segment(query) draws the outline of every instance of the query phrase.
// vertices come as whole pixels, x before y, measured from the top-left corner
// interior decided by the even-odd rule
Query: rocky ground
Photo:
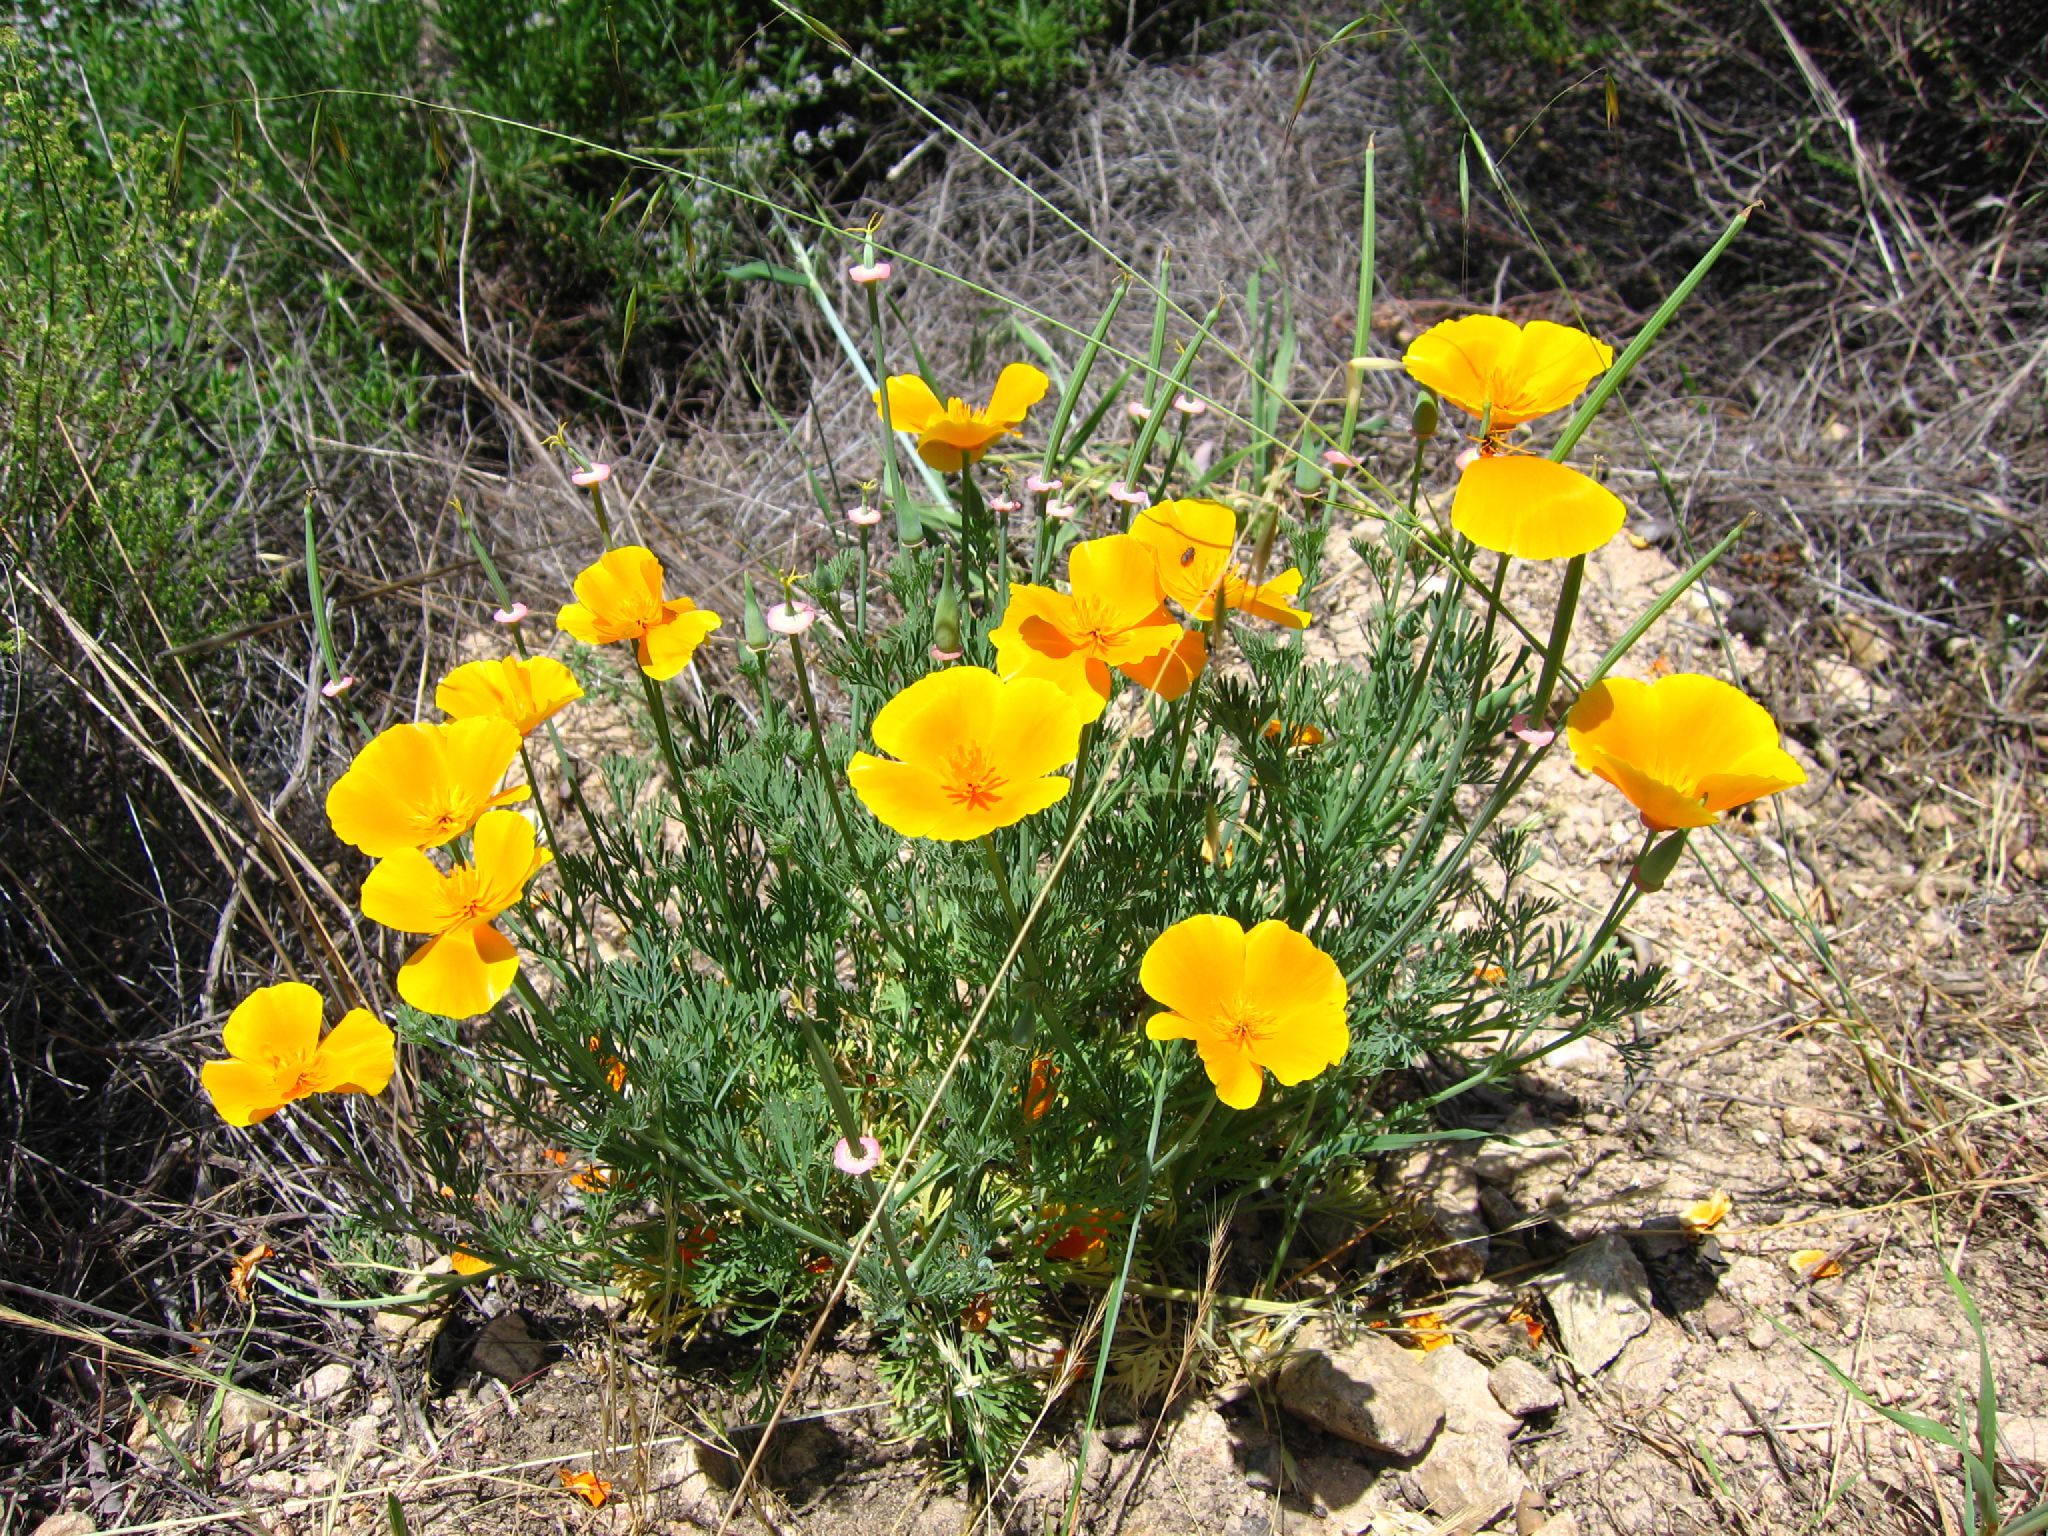
[[[1237,1359],[1209,1371],[1222,1384],[1166,1404],[1126,1405],[1090,1444],[1082,1529],[1107,1533],[1518,1533],[1951,1529],[1960,1512],[1956,1457],[1893,1428],[1834,1384],[1807,1348],[1825,1350],[1881,1403],[1950,1420],[1977,1373],[1968,1325],[1937,1264],[1955,1264],[1986,1314],[2014,1497],[2048,1473],[2048,1217],[2041,1194],[2041,933],[2008,890],[1980,883],[1985,811],[1964,786],[1934,786],[1919,804],[1891,804],[1838,780],[1805,748],[1813,784],[1698,848],[1663,894],[1638,906],[1628,937],[1679,979],[1675,1002],[1640,1021],[1636,1041],[1570,1043],[1469,1117],[1496,1134],[1390,1160],[1380,1175],[1441,1283],[1407,1331],[1349,1327],[1314,1310],[1240,1329]],[[207,1398],[169,1392],[129,1427],[135,1467],[87,1486],[38,1536],[83,1532],[119,1513],[130,1478],[177,1477],[175,1458],[218,1446],[210,1523],[277,1533],[389,1528],[385,1501],[395,1497],[411,1531],[716,1530],[746,1437],[720,1433],[745,1412],[701,1349],[676,1373],[610,1307],[491,1286],[476,1313],[365,1322],[354,1357],[316,1365],[286,1398],[227,1400],[211,1425]],[[890,1443],[869,1351],[851,1334],[840,1339],[770,1446],[765,1487],[732,1524],[743,1531],[1035,1532],[1058,1529],[1074,1477],[1074,1427],[1051,1424],[990,1501],[944,1485],[916,1447]],[[1623,805],[1557,752],[1532,784],[1546,854],[1534,877],[1593,918],[1624,873],[1636,834]],[[1575,651],[1590,659],[1675,575],[1665,552],[1623,537],[1593,559]],[[1708,592],[1686,597],[1636,652],[1637,670],[1758,664],[1748,646],[1723,654]],[[1317,646],[1341,659],[1367,599],[1348,556],[1317,594]],[[1784,910],[1812,917],[1850,991],[1845,996],[1737,857],[1751,860]],[[1526,613],[1546,614],[1555,577],[1537,568],[1511,597]],[[1859,674],[1838,679],[1857,709],[1884,709],[1883,683]],[[1708,1231],[1680,1216],[1718,1191],[1730,1208]],[[601,1508],[578,1491],[583,1472],[608,1485]]]

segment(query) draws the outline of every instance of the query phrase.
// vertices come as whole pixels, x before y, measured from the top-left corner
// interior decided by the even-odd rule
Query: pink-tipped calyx
[[[882,1149],[878,1139],[870,1135],[859,1137],[859,1151],[845,1138],[840,1138],[834,1147],[833,1156],[834,1166],[841,1172],[852,1177],[863,1176],[873,1171],[881,1161]]]

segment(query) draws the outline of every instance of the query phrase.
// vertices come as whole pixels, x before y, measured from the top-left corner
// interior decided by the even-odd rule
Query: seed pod
[[[1418,442],[1427,442],[1435,436],[1439,426],[1440,412],[1436,397],[1432,393],[1425,392],[1418,396],[1411,417],[1412,431]]]

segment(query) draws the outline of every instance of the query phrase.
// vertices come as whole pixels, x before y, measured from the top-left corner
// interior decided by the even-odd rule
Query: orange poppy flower
[[[1292,748],[1308,748],[1322,744],[1326,739],[1326,734],[1320,727],[1313,724],[1288,725],[1277,718],[1268,722],[1261,734],[1265,740],[1278,740],[1285,734],[1288,746]]]
[[[1489,433],[1504,430],[1567,406],[1613,363],[1613,349],[1582,330],[1539,320],[1524,326],[1493,315],[1472,315],[1441,322],[1425,331],[1409,347],[1402,361],[1410,375],[1453,405],[1487,422]]]
[[[1112,667],[1170,700],[1184,693],[1207,661],[1204,637],[1184,629],[1165,609],[1155,556],[1146,544],[1125,534],[1077,543],[1069,557],[1069,595],[1040,586],[1012,585],[1003,624],[989,633],[1002,676],[1043,678],[1069,693],[1087,723],[1100,717],[1113,691]]]
[[[256,990],[231,1012],[222,1034],[229,1060],[205,1062],[200,1079],[219,1113],[230,1125],[247,1126],[267,1118],[287,1104],[314,1093],[382,1093],[395,1069],[395,1041],[391,1029],[364,1009],[352,1009],[323,1038],[320,1034],[325,1002],[315,988],[290,981]]]
[[[456,1274],[466,1277],[472,1277],[489,1271],[497,1267],[492,1261],[475,1256],[461,1250],[455,1250],[449,1256],[450,1267]]]
[[[1679,1213],[1679,1223],[1692,1236],[1701,1237],[1713,1231],[1725,1219],[1732,1209],[1732,1199],[1725,1190],[1715,1190],[1706,1197],[1688,1204]]]
[[[1169,1011],[1154,1015],[1145,1026],[1150,1039],[1192,1039],[1221,1102],[1235,1109],[1251,1108],[1261,1097],[1264,1070],[1287,1086],[1308,1080],[1341,1059],[1349,1047],[1346,982],[1332,959],[1305,936],[1278,920],[1262,922],[1247,932],[1230,916],[1200,914],[1172,925],[1154,941],[1141,961],[1140,982],[1146,992]]]
[[[1606,543],[1620,529],[1625,518],[1623,502],[1595,480],[1570,466],[1526,454],[1484,452],[1463,471],[1454,495],[1451,514],[1453,526],[1480,547],[1522,559],[1560,559],[1586,554]]]
[[[479,718],[443,724],[401,724],[390,727],[364,746],[326,795],[326,809],[336,836],[373,858],[443,844],[467,831],[486,810],[528,798],[526,785],[499,791],[495,788],[519,753],[520,732],[500,718]]]
[[[526,884],[553,856],[537,846],[533,825],[512,811],[491,811],[477,821],[473,864],[458,865],[445,874],[419,849],[405,849],[380,861],[365,879],[361,894],[364,914],[384,926],[430,938],[403,963],[397,977],[398,992],[413,1007],[448,1018],[468,1018],[487,1011],[508,991],[520,965],[516,949],[491,924],[491,920],[523,898]]]
[[[1079,1222],[1070,1221],[1077,1209],[1061,1204],[1052,1204],[1042,1208],[1039,1240],[1046,1257],[1059,1262],[1081,1264],[1097,1261],[1105,1254],[1111,1223],[1121,1220],[1124,1213],[1119,1211],[1081,1210]]]
[[[565,1491],[584,1500],[593,1509],[600,1508],[609,1500],[613,1486],[590,1471],[572,1471],[566,1468],[559,1468],[558,1475]]]
[[[1050,386],[1045,373],[1027,364],[1013,363],[1003,369],[987,407],[971,407],[956,396],[943,404],[923,378],[914,374],[893,375],[886,382],[889,419],[893,429],[918,433],[920,458],[940,472],[958,472],[964,464],[978,461],[993,444],[1016,429]],[[879,412],[883,395],[878,391],[874,397]]]
[[[267,1243],[260,1243],[247,1253],[234,1258],[231,1264],[228,1286],[232,1293],[245,1304],[251,1300],[250,1282],[257,1268],[264,1262],[275,1255],[276,1249]]]
[[[576,577],[574,588],[578,601],[559,609],[557,627],[588,645],[635,640],[640,669],[658,681],[675,677],[691,660],[698,645],[723,622],[717,613],[699,607],[688,597],[664,599],[664,573],[660,561],[645,547],[626,546],[610,550]]]
[[[1311,616],[1294,605],[1303,581],[1298,569],[1291,568],[1254,587],[1242,566],[1231,558],[1237,535],[1236,513],[1221,502],[1181,498],[1156,505],[1136,515],[1129,532],[1153,550],[1165,595],[1203,623],[1213,618],[1215,597],[1220,589],[1226,609],[1296,629],[1307,626]]]
[[[1806,782],[1804,770],[1781,748],[1778,728],[1768,711],[1730,684],[1699,674],[1674,673],[1651,683],[1621,678],[1604,679],[1585,691],[1571,708],[1566,722],[1569,744],[1579,765],[1615,786],[1637,808],[1647,828],[1659,832],[1717,824],[1721,812]]]
[[[1003,679],[983,668],[951,667],[911,683],[880,708],[872,723],[873,741],[896,761],[857,751],[849,762],[848,779],[865,806],[883,823],[907,837],[971,840],[1045,809],[1068,794],[1069,780],[1050,771],[1076,757],[1082,721],[1067,693],[1038,678]]]
[[[453,719],[493,717],[505,720],[524,736],[571,702],[583,697],[583,689],[566,666],[550,656],[472,661],[454,669],[438,683],[435,698],[436,706]]]

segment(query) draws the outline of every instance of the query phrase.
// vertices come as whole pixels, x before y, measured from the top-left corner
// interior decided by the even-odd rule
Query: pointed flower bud
[[[1433,438],[1439,427],[1440,410],[1436,397],[1426,391],[1418,396],[1411,418],[1412,431],[1417,440],[1425,442]]]
[[[935,655],[940,653],[957,654],[963,650],[960,625],[960,603],[954,580],[952,556],[948,553],[943,581],[936,605],[933,630],[933,650]]]
[[[744,584],[743,636],[746,649],[758,655],[770,650],[773,642],[756,594],[751,577]]]

